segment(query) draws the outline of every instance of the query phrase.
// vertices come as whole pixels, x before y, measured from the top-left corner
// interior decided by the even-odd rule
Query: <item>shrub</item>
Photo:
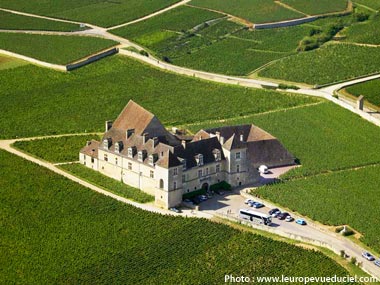
[[[213,191],[221,190],[230,191],[231,189],[231,185],[225,181],[221,181],[221,182],[214,184],[210,186],[210,190]]]
[[[149,57],[149,53],[144,50],[140,50],[139,53],[140,54],[144,56]]]
[[[358,262],[357,261],[356,257],[352,257],[351,256],[350,263],[354,265]]]

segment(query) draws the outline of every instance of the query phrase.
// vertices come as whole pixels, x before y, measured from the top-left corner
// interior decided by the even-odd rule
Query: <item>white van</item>
[[[269,170],[267,166],[265,165],[261,165],[258,169],[259,173],[264,174],[268,174],[269,172]]]

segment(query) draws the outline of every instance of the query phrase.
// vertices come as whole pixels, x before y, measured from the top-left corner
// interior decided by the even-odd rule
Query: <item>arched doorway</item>
[[[208,191],[209,189],[209,184],[207,183],[203,183],[202,186],[202,188],[200,189]]]
[[[159,184],[159,188],[162,189],[164,188],[164,183],[163,179],[160,179]]]

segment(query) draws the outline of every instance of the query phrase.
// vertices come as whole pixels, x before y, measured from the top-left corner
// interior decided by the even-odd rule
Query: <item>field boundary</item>
[[[79,60],[74,62],[67,65],[66,64],[66,69],[67,71],[71,71],[79,68],[92,63],[109,56],[119,53],[119,48],[115,47],[114,47],[107,49],[91,55]]]

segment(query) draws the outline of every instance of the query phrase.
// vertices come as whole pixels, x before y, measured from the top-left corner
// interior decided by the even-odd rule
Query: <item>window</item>
[[[150,178],[154,178],[154,171],[152,169],[150,172]]]
[[[206,177],[209,173],[209,169],[207,168],[206,168],[205,173]]]
[[[182,182],[184,183],[186,180],[186,176],[184,175],[182,175]]]
[[[173,175],[178,175],[178,170],[179,169],[175,168],[173,170]]]
[[[220,165],[218,163],[216,166],[216,171],[217,173],[220,172]]]
[[[115,164],[118,165],[118,158],[115,158]]]
[[[83,159],[86,160],[86,155],[83,155]]]
[[[203,155],[200,154],[199,157],[199,165],[203,165]]]
[[[139,161],[143,161],[143,155],[142,151],[139,151],[138,154],[138,159]]]
[[[177,182],[175,180],[173,184],[174,190],[177,189]]]
[[[221,158],[220,150],[216,149],[214,151],[214,155],[215,161],[219,161]]]
[[[154,160],[153,155],[150,155],[149,158],[149,163],[150,165],[154,165]]]
[[[186,170],[186,159],[183,159],[182,162],[183,170]]]
[[[94,163],[94,158],[92,156],[91,161],[91,163]]]
[[[202,170],[198,170],[198,177],[201,178],[202,176]]]
[[[108,161],[108,155],[106,154],[104,154],[104,161]]]
[[[241,158],[241,153],[239,152],[238,151],[235,155],[235,157],[237,160]]]
[[[239,174],[240,170],[240,165],[236,165],[236,170]]]
[[[128,162],[128,170],[132,170],[132,163],[130,162]]]
[[[128,149],[128,157],[132,158],[133,156],[133,150],[130,146]]]

